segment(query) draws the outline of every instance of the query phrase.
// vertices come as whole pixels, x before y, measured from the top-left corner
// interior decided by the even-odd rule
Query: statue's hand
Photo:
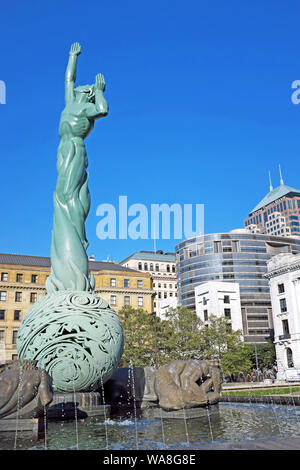
[[[71,44],[70,54],[79,56],[81,52],[81,46],[78,42]]]
[[[101,73],[96,76],[96,78],[95,89],[98,90],[104,91],[105,89],[105,81],[104,77]]]

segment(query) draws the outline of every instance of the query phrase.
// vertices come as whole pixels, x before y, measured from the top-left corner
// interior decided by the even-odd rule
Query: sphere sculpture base
[[[48,294],[33,305],[24,318],[19,329],[17,345],[19,358],[37,360],[40,367],[44,368],[53,379],[53,389],[57,392],[80,392],[95,391],[109,379],[118,365],[123,351],[123,331],[119,318],[116,314],[103,299],[92,292],[65,290]]]
[[[110,405],[103,404],[102,393],[96,392],[78,392],[74,393],[55,393],[52,402],[47,411],[47,416],[48,420],[66,420],[87,419],[90,421],[104,421],[110,417],[111,409]]]

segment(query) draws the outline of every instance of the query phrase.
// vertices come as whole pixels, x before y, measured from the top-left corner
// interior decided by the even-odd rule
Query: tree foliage
[[[249,347],[243,343],[240,331],[232,331],[226,319],[213,316],[209,316],[209,324],[205,325],[199,318],[194,311],[183,307],[178,307],[169,311],[164,320],[149,314],[141,309],[134,309],[128,306],[122,308],[119,314],[124,329],[125,343],[124,351],[120,365],[128,366],[131,360],[134,366],[163,365],[175,359],[196,359],[200,360],[207,359],[219,359],[224,375],[233,375],[241,372],[246,373],[250,371],[252,366]]]
[[[264,344],[249,345],[249,359],[251,360],[253,368],[256,368],[256,362],[258,367],[261,371],[270,370],[273,368],[276,358],[275,346],[271,340]]]

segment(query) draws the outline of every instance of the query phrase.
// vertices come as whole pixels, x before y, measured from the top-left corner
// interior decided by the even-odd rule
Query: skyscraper
[[[252,233],[258,233],[281,236],[300,236],[300,190],[285,185],[280,171],[280,185],[274,189],[270,180],[270,191],[249,214],[244,223],[246,228]]]

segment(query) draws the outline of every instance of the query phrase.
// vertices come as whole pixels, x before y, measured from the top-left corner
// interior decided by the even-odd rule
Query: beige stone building
[[[177,278],[175,253],[165,253],[160,250],[158,251],[143,251],[135,252],[124,260],[119,263],[125,267],[137,270],[140,272],[150,273],[153,280],[153,288],[155,292],[155,296],[153,304],[153,311],[158,315],[160,315],[161,308],[161,304],[164,304],[167,299],[171,302],[173,307],[177,307]]]
[[[0,360],[17,359],[16,341],[19,326],[29,308],[38,300],[46,294],[45,283],[46,279],[50,274],[50,258],[12,254],[0,254]],[[154,292],[151,274],[127,268],[115,263],[90,260],[89,267],[95,277],[95,292],[107,301],[117,313],[125,305],[129,305],[135,308],[139,307],[150,313],[153,311],[153,302]]]

